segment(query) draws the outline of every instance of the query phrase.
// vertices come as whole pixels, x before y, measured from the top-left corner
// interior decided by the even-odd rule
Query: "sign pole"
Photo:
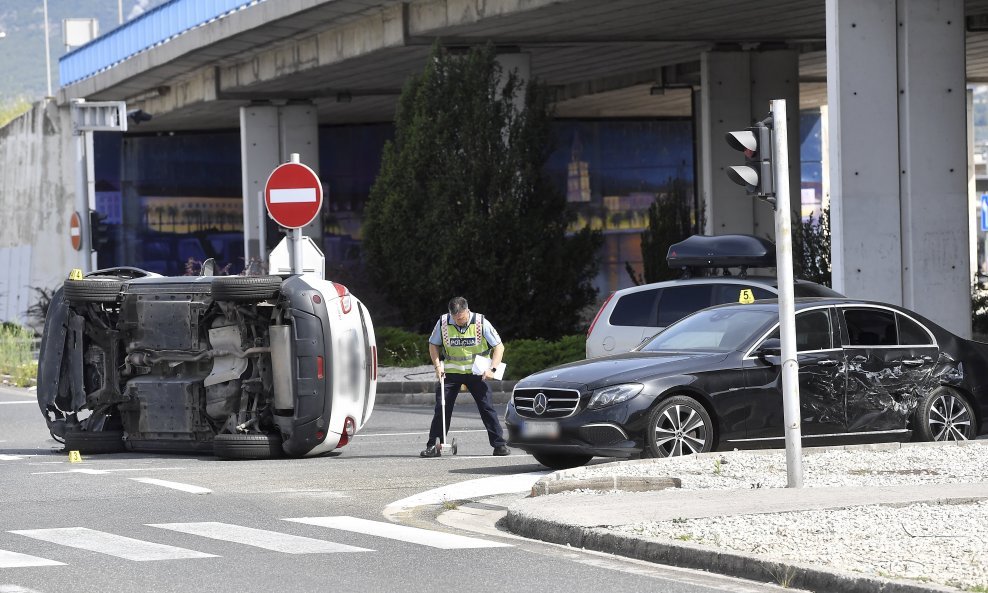
[[[291,266],[293,274],[300,274],[304,273],[302,261],[302,243],[300,238],[302,234],[301,228],[292,228],[288,233]],[[300,157],[299,153],[290,153],[290,162],[294,164],[300,164]]]
[[[772,158],[775,168],[775,210],[779,314],[782,362],[781,370],[782,380],[787,470],[787,488],[801,488],[803,484],[802,467],[799,383],[795,328],[794,284],[793,274],[789,171],[786,107],[786,100],[771,100],[771,107],[774,137]]]

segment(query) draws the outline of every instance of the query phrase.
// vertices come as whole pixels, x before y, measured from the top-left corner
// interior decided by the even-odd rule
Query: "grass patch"
[[[33,359],[34,332],[13,323],[3,323],[0,327],[0,375],[10,376],[12,383],[23,387],[30,386],[35,381],[37,374],[37,364]]]

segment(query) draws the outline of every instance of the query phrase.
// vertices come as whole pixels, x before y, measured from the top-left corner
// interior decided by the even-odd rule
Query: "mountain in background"
[[[0,32],[7,34],[0,41],[0,104],[6,104],[17,98],[22,98],[32,102],[42,98],[46,95],[45,54],[43,0],[0,0]],[[97,18],[99,34],[105,34],[118,27],[118,7],[122,4],[122,10],[125,21],[136,17],[168,0],[65,0],[48,0],[48,15],[52,89],[55,93],[59,87],[58,79],[58,58],[66,53],[62,35],[62,20],[66,18]]]

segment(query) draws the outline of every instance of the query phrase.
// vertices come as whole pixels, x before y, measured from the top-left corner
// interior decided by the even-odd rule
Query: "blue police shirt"
[[[496,346],[501,343],[500,335],[485,316],[483,327],[483,334],[488,344],[492,347]],[[441,336],[441,330],[442,316],[437,322],[431,335],[429,341],[433,345],[441,347],[443,344]],[[464,334],[469,325],[475,322],[476,313],[472,313],[470,321],[466,327],[461,328],[454,323],[453,325]]]

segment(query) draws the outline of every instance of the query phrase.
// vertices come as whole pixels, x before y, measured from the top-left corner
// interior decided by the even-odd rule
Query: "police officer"
[[[470,312],[466,298],[454,297],[448,304],[449,315],[443,315],[438,321],[429,340],[429,351],[439,382],[436,392],[436,404],[426,449],[420,453],[420,457],[437,457],[442,454],[436,443],[442,432],[442,401],[439,397],[445,397],[445,424],[448,433],[454,403],[461,386],[465,385],[475,400],[482,419],[487,430],[490,444],[493,448],[493,455],[502,456],[510,454],[498,417],[492,403],[492,391],[486,380],[492,377],[503,356],[504,347],[496,330],[482,314]],[[491,357],[491,366],[481,375],[475,375],[472,370],[474,358],[478,355]],[[444,355],[445,361],[440,358],[440,347]]]

